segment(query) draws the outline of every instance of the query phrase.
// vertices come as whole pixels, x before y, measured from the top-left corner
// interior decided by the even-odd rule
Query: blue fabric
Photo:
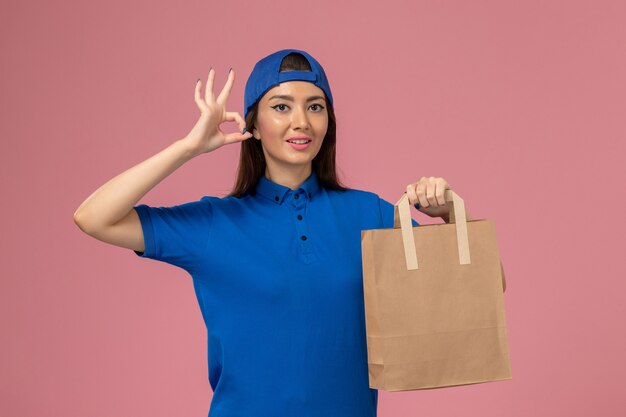
[[[139,256],[163,261],[183,268],[191,275],[198,302],[207,328],[208,344],[209,383],[214,391],[208,417],[376,417],[378,390],[369,388],[362,279],[361,246],[361,230],[393,227],[394,205],[369,191],[352,189],[345,191],[330,190],[320,186],[314,171],[296,191],[262,177],[257,185],[255,195],[222,198],[206,196],[197,201],[171,207],[151,207],[141,203],[135,207],[141,221],[145,242],[145,253],[135,252]]]

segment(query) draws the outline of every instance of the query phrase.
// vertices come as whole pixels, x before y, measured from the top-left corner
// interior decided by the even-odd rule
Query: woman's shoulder
[[[238,197],[231,195],[220,196],[214,195],[205,195],[200,200],[211,206],[211,210],[214,215],[224,214],[225,215],[232,215],[239,212],[241,210],[246,210],[251,205],[251,197],[248,195]]]

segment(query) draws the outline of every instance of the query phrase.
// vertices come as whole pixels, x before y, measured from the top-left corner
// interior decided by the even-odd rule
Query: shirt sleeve
[[[201,200],[168,207],[152,207],[145,204],[139,204],[134,207],[140,219],[144,237],[145,252],[134,251],[135,255],[168,263],[190,271],[194,268],[202,254],[208,240],[211,228],[212,214],[211,202],[209,197],[203,197]]]
[[[379,207],[383,224],[382,227],[385,228],[392,228],[394,223],[394,204],[387,201],[379,197]],[[418,226],[420,225],[416,220],[412,219],[412,226]]]

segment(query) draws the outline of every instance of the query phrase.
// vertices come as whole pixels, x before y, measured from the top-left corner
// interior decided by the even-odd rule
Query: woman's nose
[[[307,116],[306,110],[298,106],[294,112],[292,112],[292,123],[294,127],[307,128],[309,123],[308,118],[308,114]]]

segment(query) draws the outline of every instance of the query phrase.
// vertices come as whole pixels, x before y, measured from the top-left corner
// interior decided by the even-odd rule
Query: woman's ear
[[[252,132],[255,139],[260,140],[261,138],[259,133],[257,129],[255,128],[253,128],[253,132]]]

